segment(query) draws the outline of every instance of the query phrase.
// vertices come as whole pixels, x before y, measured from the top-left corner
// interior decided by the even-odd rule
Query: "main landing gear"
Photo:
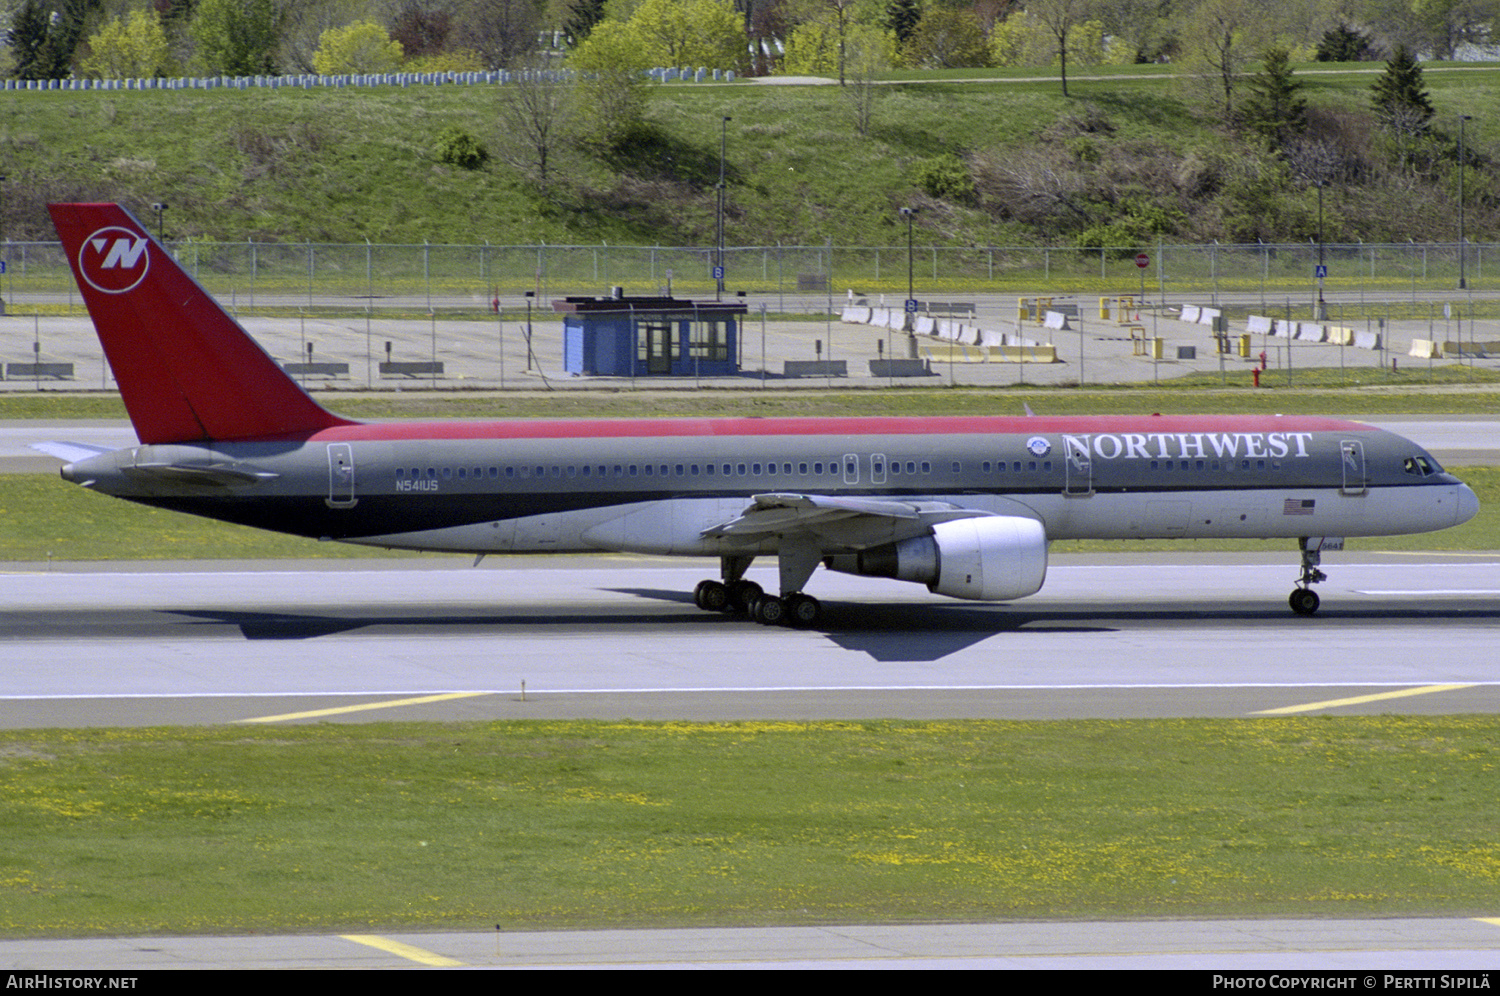
[[[1291,593],[1288,600],[1291,610],[1299,615],[1311,616],[1318,610],[1320,603],[1319,595],[1311,589],[1311,585],[1327,580],[1327,575],[1319,569],[1321,558],[1321,550],[1316,547],[1310,549],[1304,539],[1301,545],[1301,573],[1297,583],[1298,587]]]
[[[699,609],[742,615],[764,625],[782,625],[804,628],[816,625],[822,617],[821,603],[815,598],[798,591],[789,592],[779,597],[765,592],[759,584],[744,579],[743,575],[753,557],[723,557],[722,562],[723,581],[708,579],[700,582],[694,590],[694,601]]]

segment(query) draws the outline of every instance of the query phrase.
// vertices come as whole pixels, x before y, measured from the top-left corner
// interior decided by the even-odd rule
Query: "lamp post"
[[[726,170],[725,166],[727,139],[727,124],[733,119],[725,114],[721,121],[721,150],[719,176],[717,188],[717,254],[715,271],[716,289],[716,301],[721,300],[724,287],[724,214],[726,194]]]
[[[165,202],[154,202],[150,205],[156,216],[158,231],[158,240],[164,247],[165,241],[163,215],[168,206]]]
[[[1464,184],[1465,161],[1464,144],[1465,121],[1472,119],[1470,115],[1459,115],[1458,164],[1458,187],[1459,271],[1458,290],[1466,289],[1466,262]]]
[[[914,298],[914,285],[913,274],[914,270],[913,239],[913,224],[917,209],[909,207],[901,207],[900,214],[907,220],[908,230],[908,293],[906,301],[906,306],[908,310],[912,309]]]
[[[914,293],[914,259],[913,224],[917,209],[910,207],[901,207],[898,212],[907,220],[908,234],[908,293],[904,305],[905,320],[903,326],[908,334],[909,356],[915,359],[917,355],[914,318],[917,308]],[[892,360],[894,360],[894,351],[892,351]]]
[[[1318,192],[1318,260],[1317,271],[1318,293],[1316,320],[1321,321],[1326,319],[1327,315],[1324,294],[1324,283],[1326,271],[1325,260],[1323,191],[1326,181],[1321,179],[1314,182]]]

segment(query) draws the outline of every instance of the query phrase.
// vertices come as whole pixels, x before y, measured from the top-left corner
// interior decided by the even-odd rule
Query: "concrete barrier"
[[[936,331],[937,319],[929,315],[916,315],[914,325],[914,330],[917,334],[926,335],[934,335]]]
[[[283,370],[291,376],[324,376],[333,378],[348,377],[350,372],[350,365],[345,362],[319,361],[309,362],[290,362],[282,364]]]
[[[1198,323],[1210,326],[1214,326],[1217,320],[1222,317],[1222,309],[1206,308],[1200,309]]]
[[[1058,330],[1069,330],[1068,316],[1061,312],[1055,311],[1048,311],[1045,315],[1044,326],[1049,329]]]
[[[10,380],[63,379],[74,379],[74,364],[59,362],[17,362],[5,364],[5,378]]]
[[[1264,335],[1272,333],[1272,319],[1267,316],[1262,316],[1252,315],[1247,317],[1247,332],[1254,334],[1260,334]]]
[[[1316,342],[1323,342],[1326,333],[1325,328],[1321,324],[1310,322],[1299,322],[1294,337],[1301,341]]]
[[[1373,350],[1377,350],[1381,348],[1381,338],[1379,333],[1366,331],[1356,331],[1354,338],[1354,345],[1358,348]]]
[[[920,359],[870,359],[869,363],[870,375],[876,377],[900,377],[929,376],[934,375],[927,362]]]
[[[1276,319],[1273,323],[1271,334],[1272,336],[1285,337],[1290,338],[1295,332],[1297,323],[1288,321],[1283,319]]]
[[[1326,330],[1326,341],[1332,344],[1345,346],[1354,345],[1354,330],[1348,328],[1335,326],[1328,326]]]
[[[844,308],[841,318],[842,322],[853,324],[869,324],[872,308],[864,306],[851,305]]]
[[[788,378],[807,377],[842,377],[847,376],[847,361],[841,360],[815,360],[811,361],[799,360],[785,360],[783,376]]]
[[[1494,341],[1444,341],[1441,348],[1444,356],[1463,356],[1486,357],[1500,352],[1500,342]]]
[[[1425,339],[1413,339],[1410,346],[1409,355],[1417,358],[1436,359],[1442,357],[1442,349],[1437,341]]]
[[[416,377],[421,376],[440,377],[444,376],[444,363],[440,361],[396,362],[380,362],[378,368],[380,377]]]
[[[1195,305],[1183,305],[1180,316],[1180,320],[1184,322],[1196,324],[1199,320],[1202,311],[1201,306]]]

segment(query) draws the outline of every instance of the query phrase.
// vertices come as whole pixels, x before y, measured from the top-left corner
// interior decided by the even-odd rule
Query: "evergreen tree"
[[[1322,37],[1316,49],[1315,62],[1348,62],[1369,60],[1372,52],[1369,38],[1361,32],[1351,28],[1347,24],[1341,23],[1336,27],[1328,29]]]
[[[12,26],[7,33],[15,60],[15,77],[22,79],[61,79],[70,75],[73,54],[83,34],[84,21],[90,12],[99,5],[99,0],[62,0],[53,4],[36,0],[25,0],[12,17]]]
[[[563,25],[564,31],[571,45],[576,45],[585,40],[593,29],[605,16],[605,0],[573,0],[567,6],[567,13]]]
[[[1372,85],[1372,99],[1377,112],[1387,126],[1403,132],[1425,133],[1435,112],[1424,84],[1421,66],[1403,45],[1386,64],[1386,72]]]
[[[886,8],[882,26],[895,33],[898,43],[904,45],[910,38],[922,16],[920,0],[890,0]]]
[[[1308,124],[1306,99],[1300,95],[1301,82],[1294,79],[1287,49],[1276,47],[1263,53],[1263,67],[1249,82],[1250,93],[1241,108],[1242,121],[1245,127],[1265,139],[1272,151],[1282,149],[1293,136],[1306,130]]]

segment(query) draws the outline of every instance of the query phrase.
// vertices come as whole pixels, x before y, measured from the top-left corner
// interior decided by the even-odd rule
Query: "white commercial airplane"
[[[702,609],[740,611],[763,623],[815,624],[821,605],[802,591],[817,568],[917,582],[935,593],[965,599],[1009,601],[1036,593],[1044,583],[1049,540],[1239,537],[1298,540],[1303,566],[1289,605],[1303,616],[1317,611],[1320,553],[1347,538],[1447,529],[1476,515],[1475,494],[1410,440],[1357,422],[1290,416],[952,417],[649,419],[360,424],[331,414],[310,398],[123,208],[110,204],[57,204],[49,208],[141,444],[119,451],[52,443],[66,480],[131,501],[303,536],[393,548],[465,552],[621,551],[720,558],[720,578],[700,582],[694,598]],[[780,591],[768,594],[744,575],[757,556],[777,557]]]

